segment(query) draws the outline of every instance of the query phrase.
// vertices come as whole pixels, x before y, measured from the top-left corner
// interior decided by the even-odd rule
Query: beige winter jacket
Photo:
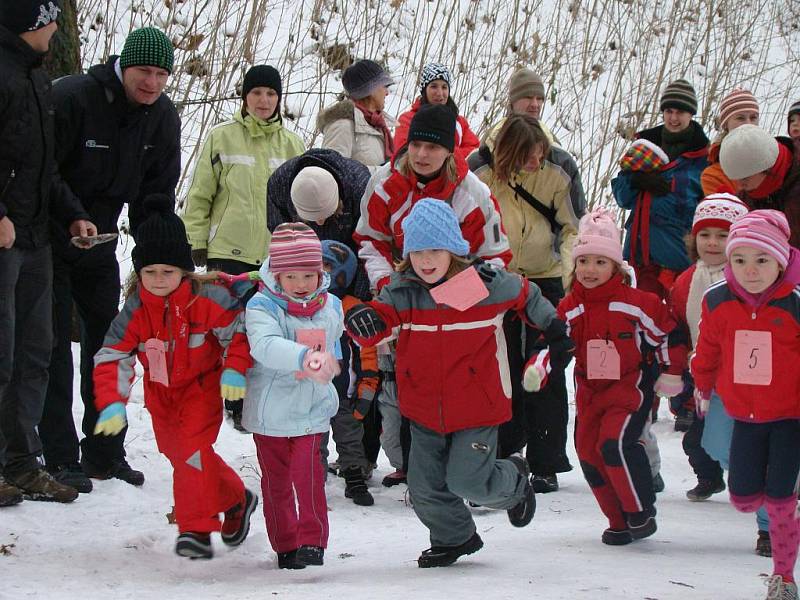
[[[351,100],[345,99],[324,110],[317,118],[317,128],[323,135],[322,148],[332,149],[340,153],[344,157],[356,160],[367,166],[373,174],[379,166],[385,163],[383,133],[379,130],[368,124],[362,112],[356,109]],[[384,118],[391,131],[396,125],[396,120],[384,112]]]

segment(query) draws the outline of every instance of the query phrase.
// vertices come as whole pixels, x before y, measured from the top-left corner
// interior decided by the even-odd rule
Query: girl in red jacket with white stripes
[[[725,270],[725,279],[711,287],[704,295],[696,354],[691,362],[698,415],[707,410],[712,389],[719,394],[727,412],[734,420],[730,451],[729,491],[732,503],[741,512],[754,512],[766,504],[774,567],[768,598],[797,599],[794,571],[800,540],[800,523],[797,516],[797,483],[800,470],[800,371],[796,367],[800,358],[800,260],[797,250],[789,245],[790,230],[786,217],[775,210],[756,210],[740,218],[731,227],[726,248],[729,263]]]
[[[567,322],[568,333],[575,343],[576,419],[576,449],[584,475],[609,523],[601,538],[605,544],[620,545],[652,535],[656,530],[653,483],[650,467],[640,438],[654,399],[654,384],[649,363],[655,358],[665,371],[655,384],[656,391],[665,392],[683,388],[680,376],[685,362],[685,346],[679,335],[670,335],[677,327],[665,304],[655,294],[636,289],[626,283],[619,230],[611,213],[599,208],[581,218],[573,255],[575,265],[571,292],[558,304],[558,316]]]
[[[252,363],[246,335],[242,307],[223,286],[202,285],[191,277],[194,268],[184,226],[173,210],[170,198],[152,195],[144,202],[151,215],[140,225],[132,258],[138,281],[119,315],[114,319],[94,360],[95,403],[100,414],[94,434],[115,435],[126,426],[126,405],[135,376],[136,357],[144,368],[144,403],[150,414],[158,450],[173,463],[174,516],[179,530],[175,551],[183,557],[208,559],[213,556],[210,533],[219,530],[224,544],[238,547],[248,534],[250,517],[258,502],[258,497],[245,488],[239,476],[211,447],[218,435],[223,416],[222,399],[240,400],[245,394],[245,373]],[[219,513],[226,513],[220,524]]]

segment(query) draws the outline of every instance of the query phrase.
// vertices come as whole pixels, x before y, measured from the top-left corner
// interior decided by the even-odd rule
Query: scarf
[[[670,132],[664,127],[662,131],[662,141],[661,146],[668,156],[671,162],[689,149],[694,136],[694,131],[691,122],[688,127],[678,132]]]
[[[367,123],[374,128],[382,132],[384,144],[384,158],[388,160],[394,154],[394,144],[391,132],[387,126],[385,119],[382,112],[371,111],[367,109],[359,103],[354,100],[353,105],[359,109],[364,116]]]
[[[692,349],[696,346],[699,335],[699,324],[701,316],[702,302],[703,296],[706,290],[713,284],[723,279],[724,275],[725,264],[714,266],[706,265],[702,260],[698,260],[690,282],[686,306],[686,320],[689,327],[692,345]]]
[[[779,144],[779,155],[775,163],[769,170],[766,178],[756,189],[749,192],[747,196],[754,199],[763,199],[778,191],[782,186],[787,175],[792,165],[793,159],[792,152],[784,144]]]

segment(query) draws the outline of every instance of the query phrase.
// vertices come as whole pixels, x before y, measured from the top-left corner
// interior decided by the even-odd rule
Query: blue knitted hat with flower
[[[463,237],[458,219],[452,208],[446,201],[430,198],[425,198],[418,201],[402,222],[402,227],[404,235],[403,258],[407,257],[410,252],[426,250],[447,250],[456,256],[466,256],[470,250],[468,242]]]

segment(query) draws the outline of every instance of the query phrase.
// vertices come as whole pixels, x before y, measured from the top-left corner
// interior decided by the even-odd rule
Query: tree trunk
[[[67,75],[81,72],[80,51],[80,44],[78,32],[76,0],[61,0],[62,11],[57,21],[58,29],[51,41],[50,50],[44,59],[44,67],[49,76],[54,79]]]

